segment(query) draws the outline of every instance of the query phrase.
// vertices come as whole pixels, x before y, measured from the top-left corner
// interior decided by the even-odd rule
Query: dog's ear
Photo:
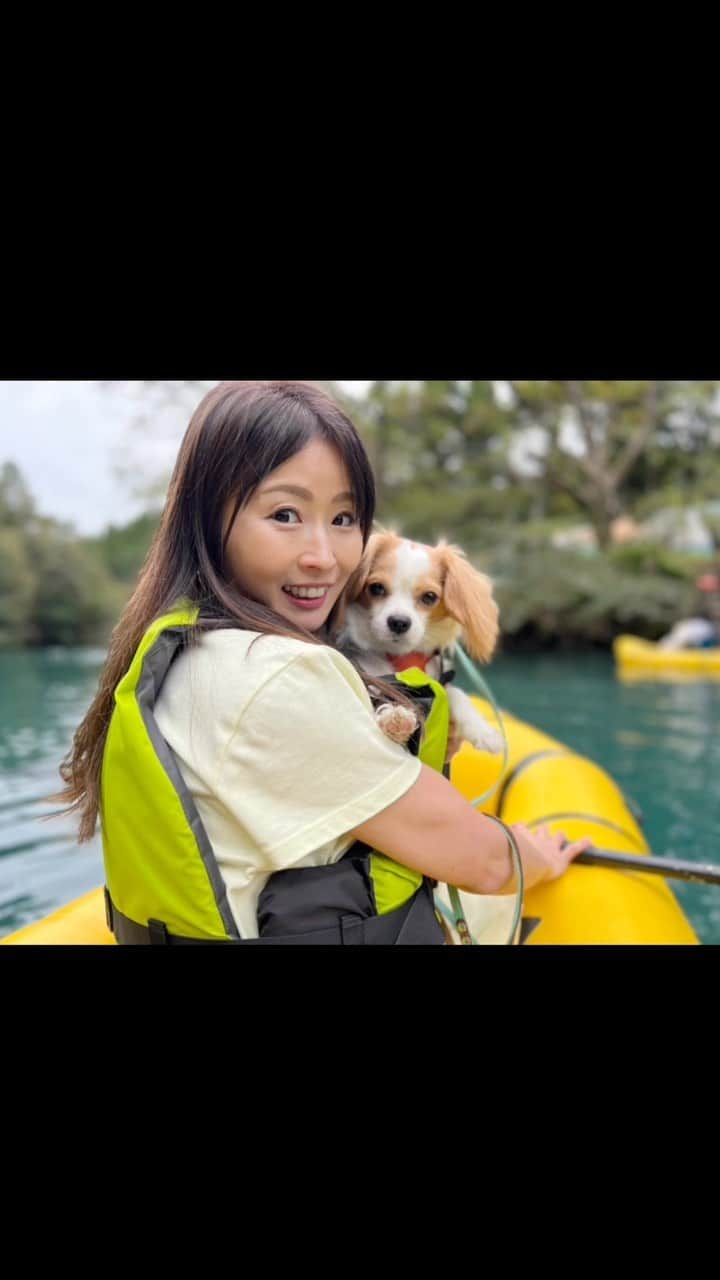
[[[486,575],[474,569],[460,549],[442,542],[439,547],[445,573],[443,593],[443,602],[450,615],[461,624],[470,657],[487,663],[493,655],[499,633],[498,608],[492,594],[492,582]]]

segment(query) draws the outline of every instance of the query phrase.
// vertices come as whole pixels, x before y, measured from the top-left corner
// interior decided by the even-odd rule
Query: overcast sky
[[[155,435],[143,434],[141,452],[137,430],[132,424],[144,407],[136,395],[138,384],[126,383],[107,391],[92,382],[0,381],[0,465],[9,460],[18,464],[41,513],[72,522],[80,534],[98,534],[110,523],[122,525],[140,513],[146,504],[131,494],[133,476],[121,480],[117,470],[150,451],[152,476],[171,467],[193,406],[161,415]],[[361,396],[370,382],[349,381],[337,383],[349,395]]]

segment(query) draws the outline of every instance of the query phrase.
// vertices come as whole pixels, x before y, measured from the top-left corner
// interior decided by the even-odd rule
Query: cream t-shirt
[[[334,649],[285,638],[232,629],[203,633],[196,646],[182,651],[171,666],[155,706],[159,729],[172,749],[212,845],[240,933],[245,937],[257,937],[256,901],[271,871],[287,868],[329,864],[337,861],[353,841],[348,833],[404,795],[420,775],[421,761],[385,736],[376,724],[368,692],[353,665]]]

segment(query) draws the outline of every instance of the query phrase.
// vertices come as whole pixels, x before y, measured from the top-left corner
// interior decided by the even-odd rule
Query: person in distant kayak
[[[666,651],[676,651],[686,649],[713,648],[720,645],[720,575],[712,570],[699,575],[695,582],[697,594],[697,608],[693,616],[675,623],[669,632],[658,641],[658,647]]]
[[[659,648],[665,651],[677,651],[687,649],[709,648],[716,647],[720,641],[714,624],[707,618],[700,616],[696,616],[676,622],[671,630],[657,642]]]
[[[696,580],[695,586],[702,599],[702,616],[708,619],[715,627],[717,639],[715,643],[720,643],[720,564],[700,575]]]
[[[439,771],[384,735],[375,719],[369,687],[402,704],[403,690],[363,673],[334,646],[337,619],[372,528],[376,493],[370,463],[358,432],[340,407],[318,387],[304,382],[222,382],[200,402],[183,439],[161,521],[138,583],[113,634],[98,692],[61,767],[66,806],[80,815],[80,840],[88,840],[101,816],[108,922],[122,943],[260,942],[443,943],[444,935],[433,908],[432,885],[438,879],[475,893],[513,892],[516,882],[507,830],[471,806]],[[527,887],[559,876],[590,843],[516,825],[513,829]]]

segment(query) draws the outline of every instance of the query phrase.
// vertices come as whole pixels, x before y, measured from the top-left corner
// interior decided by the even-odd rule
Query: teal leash
[[[453,658],[459,665],[464,676],[476,692],[487,699],[495,714],[503,739],[503,753],[500,771],[494,783],[485,792],[470,802],[476,808],[493,794],[505,772],[508,760],[508,739],[501,713],[493,694],[477,667],[465,653],[458,643],[454,651]],[[524,890],[524,883],[521,860],[513,832],[498,818],[489,814],[483,814],[503,827],[508,841],[518,881],[518,887],[510,934],[506,945],[512,945],[520,923]],[[454,916],[450,914],[442,902],[437,903],[441,911],[455,928],[463,945],[478,945],[469,928],[463,912],[457,888],[451,885],[447,885]]]
[[[495,714],[503,739],[503,753],[500,771],[497,778],[490,788],[470,803],[475,807],[479,806],[482,802],[492,796],[505,772],[508,761],[508,741],[504,723],[500,710],[490,688],[476,665],[469,658],[465,653],[461,645],[457,644],[453,655],[454,659],[460,659],[459,665],[464,675],[470,684],[474,686],[473,692],[485,697],[490,704]]]

